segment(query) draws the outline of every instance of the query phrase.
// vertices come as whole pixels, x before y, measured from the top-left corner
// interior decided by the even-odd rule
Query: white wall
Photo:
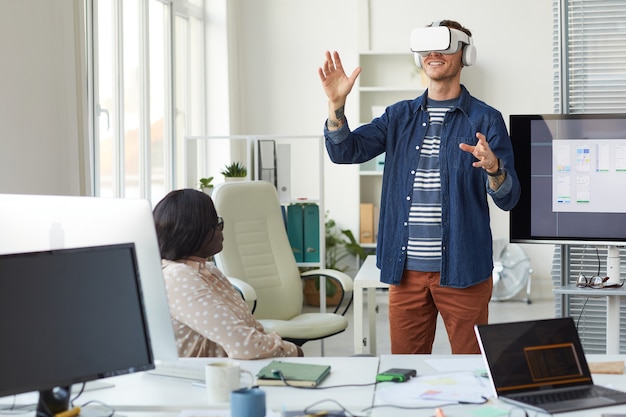
[[[82,115],[79,108],[79,85],[84,85],[76,69],[77,57],[74,35],[80,8],[76,0],[2,0],[0,4],[0,111],[0,193],[24,193],[78,195],[85,190],[84,160],[82,142],[84,138]]]
[[[232,112],[233,124],[238,130],[231,133],[242,134],[320,135],[326,118],[327,101],[321,87],[317,68],[323,63],[325,50],[339,50],[351,67],[357,60],[358,49],[356,45],[358,33],[358,0],[326,0],[304,1],[280,0],[237,0],[236,5],[230,8],[240,13],[230,20],[238,25],[236,32],[238,71],[241,75],[239,82],[232,85],[238,90]],[[340,166],[331,163],[326,156],[325,171],[326,208],[334,219],[341,219],[342,226],[356,231],[358,227],[358,181],[358,167],[349,165]]]
[[[552,23],[552,3],[545,0],[529,0],[522,2],[494,0],[440,0],[436,2],[408,0],[322,0],[309,2],[285,0],[240,1],[238,55],[242,72],[238,109],[245,123],[241,124],[242,133],[316,134],[321,131],[327,107],[317,74],[325,50],[338,50],[341,54],[348,73],[358,64],[357,55],[364,42],[362,34],[369,30],[369,48],[375,50],[408,50],[409,30],[443,19],[457,20],[472,31],[478,54],[477,64],[464,69],[462,80],[472,94],[502,111],[507,123],[510,113],[549,113],[553,112]],[[326,207],[341,226],[358,230],[358,203],[357,172],[355,167],[338,166],[328,163],[326,173]],[[535,293],[550,291],[551,245],[524,245],[533,263]],[[508,213],[492,209],[494,238],[508,238]],[[356,111],[348,102],[348,119],[356,121]],[[370,17],[369,26],[358,16],[365,9]]]

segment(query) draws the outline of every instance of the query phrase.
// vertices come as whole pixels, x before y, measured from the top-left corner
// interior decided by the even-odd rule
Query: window
[[[177,170],[180,170],[184,137],[191,131],[204,131],[204,56],[202,0],[176,0],[172,1],[148,0],[92,0],[93,26],[91,53],[93,60],[94,111],[95,195],[106,197],[147,198],[155,203],[177,184]]]
[[[564,65],[561,72],[563,81],[561,87],[563,113],[610,113],[626,111],[626,3],[620,0],[555,0],[556,17],[558,14],[559,2],[561,6],[561,19],[554,20],[562,26],[554,31],[559,32],[564,40],[561,55]]]

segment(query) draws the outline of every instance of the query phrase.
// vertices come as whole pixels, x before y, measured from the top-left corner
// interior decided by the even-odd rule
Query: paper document
[[[426,360],[426,363],[431,366],[439,372],[453,372],[468,371],[472,372],[482,370],[486,370],[486,365],[484,360],[481,355],[477,355],[474,357],[452,358],[438,359],[430,359]]]
[[[479,404],[484,402],[489,398],[493,396],[487,379],[478,375],[473,371],[467,372],[443,373],[429,376],[419,376],[402,383],[380,383],[377,388],[375,400],[375,405],[392,404],[408,406],[433,406],[458,402]]]

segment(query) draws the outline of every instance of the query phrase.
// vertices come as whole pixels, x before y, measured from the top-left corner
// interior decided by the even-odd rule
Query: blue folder
[[[304,211],[301,204],[292,204],[287,207],[287,232],[290,244],[295,257],[296,262],[304,262]]]
[[[304,215],[304,262],[320,262],[320,227],[319,206],[316,204],[311,203],[303,205]]]

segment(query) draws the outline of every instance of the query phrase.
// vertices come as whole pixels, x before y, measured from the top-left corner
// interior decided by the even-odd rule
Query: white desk
[[[193,386],[190,382],[143,373],[109,378],[103,381],[113,383],[115,387],[84,393],[75,401],[78,406],[90,400],[102,401],[128,417],[178,417],[181,410],[194,410],[209,409],[204,388]],[[374,381],[376,373],[393,367],[417,369],[418,376],[441,375],[443,365],[449,370],[463,371],[477,368],[484,369],[481,355],[382,355],[379,357],[356,357],[338,358],[321,357],[293,358],[288,360],[310,363],[331,364],[332,373],[321,385],[328,386],[353,383],[366,384]],[[303,390],[290,387],[263,387],[267,395],[268,409],[275,411],[286,410],[300,410],[322,399],[334,399],[349,410],[355,413],[370,407],[383,397],[384,389],[401,389],[400,384],[384,383],[393,385],[336,388],[325,390]],[[463,405],[445,406],[445,417],[504,416],[512,406],[494,399],[492,394],[487,403],[478,405]],[[436,404],[421,409],[373,408],[369,413],[369,417],[407,416],[416,417],[432,417]],[[559,417],[578,417],[599,416],[603,413],[626,413],[626,405],[558,414]],[[593,374],[595,383],[626,391],[626,375]],[[589,362],[625,360],[626,355],[586,355]],[[243,368],[255,373],[269,360],[241,361]],[[15,404],[34,404],[37,400],[37,394],[31,393],[16,396]],[[0,406],[14,403],[14,397],[2,397]],[[324,403],[321,408],[333,409],[333,403]],[[199,359],[200,362],[220,359]]]
[[[390,285],[380,282],[380,271],[376,266],[376,255],[368,255],[354,278],[353,288],[354,294],[354,321],[353,325],[354,331],[354,350],[356,354],[368,353],[365,349],[369,344],[369,353],[376,356],[376,299],[375,297],[377,288],[388,288]],[[368,323],[369,337],[364,339],[363,335],[364,318],[363,311],[363,291],[367,289],[368,311]]]
[[[103,402],[117,411],[137,413],[147,412],[172,413],[177,414],[182,410],[193,410],[215,408],[219,407],[209,405],[204,386],[194,385],[191,381],[145,373],[136,373],[101,380],[115,385],[115,387],[85,392],[76,401],[77,406],[91,400]],[[334,399],[351,410],[360,410],[371,406],[376,388],[373,384],[365,387],[347,387],[319,390],[266,386],[261,387],[266,393],[266,402],[268,409],[276,411],[287,410],[301,410],[317,401],[328,399]],[[378,371],[379,357],[303,357],[301,358],[277,358],[277,360],[318,364],[327,364],[331,366],[331,374],[322,382],[321,387],[351,384],[363,384],[374,381]],[[241,367],[255,374],[272,359],[250,361],[240,361]],[[37,402],[38,396],[35,392],[16,396],[16,404],[32,404]],[[0,398],[0,405],[12,404],[13,397]],[[223,361],[223,358],[200,358],[197,362]],[[326,407],[332,408],[333,404],[327,402]]]
[[[620,301],[622,296],[626,296],[626,287],[597,289],[591,288],[579,288],[574,283],[560,287],[558,287],[553,290],[555,294],[560,294],[573,295],[585,297],[606,297],[607,301],[606,318],[606,354],[619,354],[620,334]],[[568,316],[570,311],[564,311],[564,316]]]
[[[149,409],[166,411],[172,408],[179,409],[196,409],[209,408],[205,388],[192,385],[190,382],[147,374],[134,374],[107,380],[116,384],[116,388],[90,392],[82,400],[95,399],[114,405],[116,409],[133,411]],[[296,389],[292,387],[269,387],[265,386],[261,387],[266,393],[266,400],[268,409],[279,411],[283,409],[299,409],[322,399],[333,398],[351,409],[361,409],[371,405],[375,386],[351,387],[323,390],[314,390]],[[332,372],[323,382],[321,386],[331,386],[349,384],[362,384],[367,381],[373,381],[378,370],[378,358],[370,357],[365,358],[351,357],[344,358],[320,357],[304,357],[300,358],[282,358],[278,360],[318,364],[329,364]],[[255,374],[271,360],[266,359],[253,361],[240,361],[242,368]],[[200,362],[208,359],[199,359]]]
[[[462,367],[459,371],[471,370],[475,366],[483,364],[479,369],[485,369],[481,355],[380,355],[380,371],[393,367],[417,369],[418,375],[436,375],[441,373],[437,366],[441,365],[454,368],[455,361],[463,362]],[[504,402],[497,400],[493,394],[487,403],[479,405],[461,405],[447,406],[443,407],[446,417],[495,416],[505,416],[511,406]],[[409,416],[414,417],[433,417],[436,405],[422,409],[378,408],[373,409],[370,417],[387,417],[391,415],[399,417]],[[626,405],[612,406],[574,412],[562,413],[555,415],[561,417],[580,417],[599,416],[603,413],[626,413]],[[626,375],[593,374],[594,383],[625,391],[626,391]],[[626,355],[587,355],[588,362],[597,362],[621,360],[626,360]],[[383,387],[377,389],[376,395],[380,396],[380,391]],[[540,417],[548,416],[544,414],[536,414]],[[529,415],[534,416],[532,410]],[[488,385],[488,379],[484,379]]]

